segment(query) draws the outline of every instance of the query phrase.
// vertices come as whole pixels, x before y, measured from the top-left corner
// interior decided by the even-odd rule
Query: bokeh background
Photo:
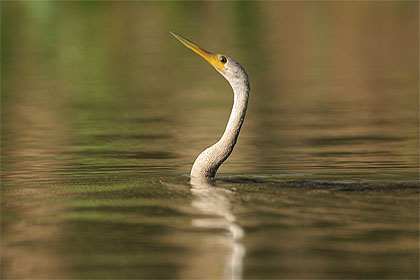
[[[230,87],[210,66],[170,36],[169,31],[179,33],[211,51],[227,54],[241,63],[249,74],[252,92],[246,120],[234,153],[220,169],[220,178],[247,178],[232,205],[246,233],[243,244],[247,249],[243,264],[243,278],[341,278],[418,278],[418,195],[419,138],[419,3],[415,1],[348,1],[314,2],[266,1],[262,2],[124,1],[1,1],[2,266],[2,275],[7,278],[163,278],[191,277],[219,278],[226,247],[204,245],[223,233],[192,229],[189,221],[197,210],[187,206],[191,199],[187,175],[196,156],[221,136],[233,102]],[[326,184],[340,187],[349,183],[351,191],[382,188],[377,193],[342,195],[313,193]],[[302,181],[311,183],[308,191],[292,189],[280,193],[274,182],[295,184]],[[221,187],[231,188],[233,183],[222,182]],[[354,228],[358,228],[365,234],[355,235]],[[321,219],[316,225],[309,221]]]

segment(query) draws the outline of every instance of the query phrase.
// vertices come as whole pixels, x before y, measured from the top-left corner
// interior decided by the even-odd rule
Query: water
[[[65,3],[21,1],[2,3],[2,149],[1,236],[2,278],[37,279],[130,279],[198,279],[397,278],[417,279],[419,275],[419,243],[418,54],[418,2],[336,2],[314,3],[266,2],[262,3],[208,2],[129,2]],[[210,50],[224,52],[238,60],[249,73],[252,89],[249,109],[237,146],[229,160],[220,168],[215,184],[189,183],[188,173],[196,156],[221,136],[230,111],[232,95],[226,82],[210,67],[169,35],[169,29],[182,34]]]

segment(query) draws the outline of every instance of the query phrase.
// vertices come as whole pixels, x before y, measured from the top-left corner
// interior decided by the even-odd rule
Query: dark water
[[[1,272],[4,279],[145,279],[232,279],[394,278],[419,279],[419,129],[418,2],[203,2],[71,2],[21,1],[2,3],[1,49],[2,113]],[[209,66],[170,36],[169,29],[182,34],[208,49],[232,56],[244,66],[250,77],[252,90],[248,113],[235,151],[219,171],[215,185],[190,184],[188,174],[196,156],[221,136],[230,111],[232,95],[226,82]]]

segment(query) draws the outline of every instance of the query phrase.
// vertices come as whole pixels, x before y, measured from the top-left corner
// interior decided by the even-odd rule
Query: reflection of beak
[[[172,35],[188,48],[190,49],[199,55],[203,58],[209,63],[213,66],[220,71],[225,72],[226,68],[224,67],[224,63],[220,62],[218,58],[219,56],[215,54],[209,52],[183,37],[172,32],[170,32]]]

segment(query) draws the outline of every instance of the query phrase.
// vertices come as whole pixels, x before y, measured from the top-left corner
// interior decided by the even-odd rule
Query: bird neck
[[[232,85],[233,90],[234,94],[234,100],[232,110],[226,128],[222,137],[216,144],[221,146],[224,150],[229,151],[228,156],[230,155],[236,142],[245,117],[249,96],[249,87],[245,85],[239,85]]]
[[[234,100],[232,109],[229,120],[223,135],[218,142],[201,153],[197,158],[191,170],[191,177],[213,178],[215,175],[219,167],[230,155],[235,145],[246,114],[250,88],[247,80],[243,81],[239,81],[235,83],[230,83],[234,93]]]

